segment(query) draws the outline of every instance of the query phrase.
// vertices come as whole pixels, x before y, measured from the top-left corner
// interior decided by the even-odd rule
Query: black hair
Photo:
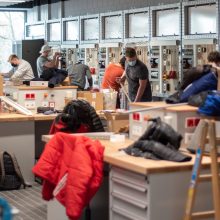
[[[209,53],[207,58],[208,60],[208,62],[219,63],[220,61],[220,53],[217,51],[213,51]]]
[[[58,122],[61,120],[65,125],[65,127],[60,131],[69,131],[74,133],[75,132],[80,128],[81,124],[88,125],[88,127],[92,130],[93,125],[92,120],[90,116],[90,104],[87,102],[83,100],[71,100],[64,108],[63,113],[62,113],[56,118],[56,122]]]
[[[125,65],[126,59],[125,57],[122,57],[119,62],[123,69],[125,69]]]
[[[136,56],[136,50],[133,48],[128,47],[127,49],[126,47],[125,56],[126,57],[132,58]]]

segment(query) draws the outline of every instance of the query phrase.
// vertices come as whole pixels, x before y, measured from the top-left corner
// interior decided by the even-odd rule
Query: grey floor
[[[42,200],[41,195],[41,187],[39,184],[35,183],[32,187],[24,189],[9,191],[0,191],[0,197],[4,198],[8,201],[10,205],[18,209],[19,210],[19,214],[17,214],[13,220],[46,220],[46,214],[47,216],[46,209],[46,202]]]

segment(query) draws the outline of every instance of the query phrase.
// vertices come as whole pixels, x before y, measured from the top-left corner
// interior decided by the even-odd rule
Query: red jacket
[[[55,196],[58,201],[65,206],[67,215],[71,220],[75,220],[79,219],[83,209],[89,202],[96,192],[101,184],[103,176],[103,156],[104,148],[99,141],[94,141],[87,137],[83,136],[74,136],[69,134],[58,132],[54,136],[46,145],[44,152],[35,166],[34,165],[33,172],[39,177],[43,178],[44,182],[42,192],[43,198],[46,200],[50,200]]]

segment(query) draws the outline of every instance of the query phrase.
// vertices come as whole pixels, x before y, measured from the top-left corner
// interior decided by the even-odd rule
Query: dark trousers
[[[48,87],[52,88],[57,84],[59,84],[64,81],[68,74],[67,71],[58,69],[50,68],[51,69],[44,70],[42,76],[41,74],[41,78],[45,81],[49,81],[48,83]]]

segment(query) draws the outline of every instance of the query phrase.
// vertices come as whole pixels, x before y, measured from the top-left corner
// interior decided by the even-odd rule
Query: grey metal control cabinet
[[[113,166],[110,172],[110,220],[179,220],[183,218],[191,172],[191,170],[186,171],[166,172],[145,174],[140,174],[124,169]],[[198,190],[198,195],[196,201],[196,210],[207,210],[212,209],[211,198],[212,198],[211,187],[211,183],[204,183]]]

